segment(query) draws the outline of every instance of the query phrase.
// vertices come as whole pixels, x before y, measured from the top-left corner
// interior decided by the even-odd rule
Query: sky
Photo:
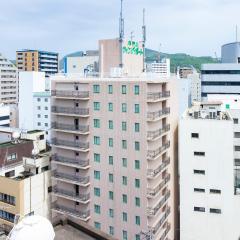
[[[0,52],[10,59],[15,59],[15,51],[28,48],[59,52],[60,56],[76,51],[92,49],[98,49],[98,39],[114,38],[118,36],[118,27],[120,7],[120,0],[11,0],[5,1],[1,0],[0,7]],[[215,51],[220,58],[220,53],[221,45],[236,40],[236,25],[239,24],[239,40],[240,38],[240,0],[123,0],[124,15],[125,21],[125,37],[129,39],[131,31],[134,31],[134,40],[141,40],[142,12],[144,7],[146,11],[147,39],[147,47],[153,49],[168,53],[185,53],[196,56],[214,56]]]

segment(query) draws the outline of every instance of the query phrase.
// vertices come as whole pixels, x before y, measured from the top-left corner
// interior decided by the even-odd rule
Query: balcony
[[[89,108],[80,108],[64,107],[52,106],[52,113],[60,115],[68,116],[72,116],[87,117],[89,116]]]
[[[79,125],[69,124],[65,124],[54,122],[52,122],[52,129],[54,129],[56,131],[66,132],[73,133],[84,134],[88,134],[89,132],[89,125]]]
[[[61,173],[62,172],[53,171],[52,176],[52,178],[54,178],[61,181],[70,183],[82,186],[82,187],[86,187],[90,185],[90,179],[89,175],[88,177],[81,177],[77,175],[73,174]]]
[[[65,90],[52,90],[51,93],[53,97],[67,99],[71,99],[88,100],[89,98],[89,92],[87,91],[79,91],[73,90],[75,91]]]
[[[148,160],[154,160],[158,157],[166,150],[170,147],[170,141],[168,141],[168,142],[164,144],[160,147],[155,150],[148,150],[147,157]]]
[[[53,194],[59,197],[65,198],[71,200],[82,203],[83,204],[87,204],[90,200],[90,196],[89,192],[88,194],[77,194],[72,191],[67,190],[58,188],[56,187],[54,187],[53,190]]]
[[[161,182],[161,183],[157,185],[157,186],[153,188],[149,187],[147,189],[147,196],[148,198],[152,198],[158,195],[163,187],[166,186],[167,182],[168,183],[170,179],[170,174],[167,174]]]
[[[170,196],[170,191],[168,191],[161,199],[156,205],[155,207],[148,207],[147,210],[147,215],[150,217],[155,216],[161,208],[162,207],[163,207],[165,203],[166,203]]]
[[[162,92],[149,92],[147,95],[147,101],[150,102],[157,102],[165,98],[171,97],[170,96],[170,91],[166,91]]]
[[[64,214],[69,215],[73,217],[77,218],[83,221],[88,221],[90,218],[90,210],[84,211],[80,211],[74,208],[72,208],[61,205],[54,203],[52,206],[52,210],[59,213]]]
[[[159,240],[167,240],[166,237],[171,228],[171,226],[167,221],[164,232],[160,238]]]
[[[170,124],[167,125],[162,128],[155,131],[148,131],[147,136],[147,140],[152,141],[157,139],[161,136],[166,133],[170,130]]]
[[[58,154],[54,154],[53,156],[52,154],[52,161],[59,164],[72,167],[77,168],[84,169],[82,170],[87,169],[90,167],[89,160],[82,160],[74,158],[69,158],[57,155]]]
[[[147,172],[147,177],[151,178],[155,178],[170,162],[170,157],[169,157],[165,159],[164,159],[161,165],[155,169],[154,170],[152,169],[148,169]]]
[[[170,112],[170,108],[165,108],[159,111],[153,112],[148,112],[147,115],[147,120],[150,121],[155,121],[159,120],[163,117],[168,115]]]
[[[57,147],[71,150],[85,152],[89,151],[89,143],[87,142],[74,141],[62,140],[58,140],[60,139],[53,138],[51,142],[52,145]]]

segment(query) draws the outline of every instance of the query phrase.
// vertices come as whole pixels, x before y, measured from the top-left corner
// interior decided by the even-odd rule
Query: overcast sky
[[[5,1],[1,0],[0,7],[0,50],[7,58],[14,59],[16,50],[27,48],[39,49],[59,52],[61,56],[71,52],[97,48],[97,40],[105,38],[113,38],[118,36],[118,23],[120,4],[120,0],[9,0]],[[161,51],[169,53],[178,53],[182,52],[199,56],[213,55],[216,51],[220,56],[220,46],[225,43],[235,41],[235,27],[238,23],[240,28],[240,0],[124,0],[125,32],[125,36],[129,37],[131,31],[134,31],[135,39],[141,39],[142,9],[146,7],[147,39],[147,47],[158,50],[161,43]]]

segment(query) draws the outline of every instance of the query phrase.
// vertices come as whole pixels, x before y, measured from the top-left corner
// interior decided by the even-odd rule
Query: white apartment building
[[[31,130],[35,129],[49,131],[51,123],[50,114],[51,104],[50,106],[51,96],[50,91],[46,91],[46,88],[48,88],[47,81],[45,78],[45,72],[29,72],[20,72],[19,75],[19,128],[24,129]]]
[[[191,83],[191,103],[195,101],[200,102],[201,100],[201,79],[199,73],[195,72],[193,74],[189,74],[187,77],[187,79],[190,79]]]
[[[76,220],[81,220],[119,239],[127,240],[142,239],[142,231],[157,240],[173,240],[176,233],[175,225],[174,158],[174,134],[176,127],[176,103],[172,95],[175,79],[138,77],[132,78],[83,78],[75,76],[52,76],[52,137],[53,199],[53,217],[65,215]]]
[[[170,76],[170,59],[168,59],[164,58],[164,59],[161,60],[163,61],[151,63],[147,64],[147,71],[153,73],[159,74],[161,78],[162,77],[166,77],[169,78]]]
[[[18,72],[16,67],[7,59],[0,53],[0,103],[9,104],[16,104],[18,101]]]
[[[196,104],[187,110],[180,120],[179,129],[179,174],[180,196],[180,240],[204,240],[217,239],[221,240],[230,239],[239,239],[240,235],[240,225],[238,219],[240,215],[240,198],[238,189],[239,185],[234,164],[234,159],[240,155],[235,151],[240,149],[237,137],[239,137],[239,127],[235,126],[233,119],[230,112],[226,110],[222,102],[212,101],[213,102],[200,103]]]
[[[9,127],[10,125],[10,106],[7,106],[2,104],[2,106],[0,103],[0,126],[2,126]]]

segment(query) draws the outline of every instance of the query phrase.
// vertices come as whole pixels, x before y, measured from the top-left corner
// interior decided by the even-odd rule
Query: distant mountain
[[[195,67],[199,72],[201,68],[201,64],[206,63],[215,63],[220,62],[215,58],[213,58],[209,56],[205,56],[199,57],[193,56],[183,53],[170,54],[166,53],[160,53],[160,57],[163,58],[170,58],[171,62],[171,72],[175,72],[177,67],[179,66],[183,67],[193,65],[191,66]],[[151,49],[146,48],[146,62],[152,62],[158,60],[159,56],[159,52]],[[60,69],[63,69],[64,63],[64,58],[68,57],[81,56],[83,55],[83,51],[79,51],[72,53],[65,56],[60,60]]]

